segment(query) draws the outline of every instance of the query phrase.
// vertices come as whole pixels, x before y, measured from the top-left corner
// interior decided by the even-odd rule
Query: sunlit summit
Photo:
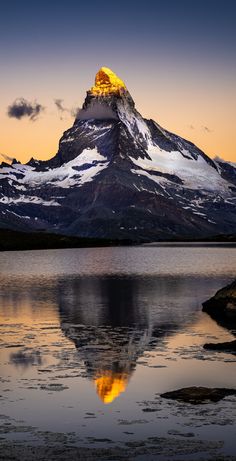
[[[126,89],[126,87],[123,81],[110,69],[106,67],[101,67],[99,71],[97,73],[95,79],[95,84],[91,89],[91,93],[95,95],[105,95],[113,93],[115,93],[119,94],[122,90]]]

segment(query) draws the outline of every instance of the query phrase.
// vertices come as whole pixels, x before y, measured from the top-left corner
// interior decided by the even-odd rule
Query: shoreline
[[[171,239],[150,242],[138,240],[128,239],[89,238],[83,237],[69,236],[65,235],[40,232],[29,232],[15,231],[8,229],[0,229],[0,252],[7,251],[47,250],[52,249],[86,248],[99,247],[124,246],[136,246],[140,245],[149,247],[158,246],[165,246],[169,247],[182,246],[186,247],[199,246],[219,246],[217,245],[236,247],[236,235],[223,235],[215,236],[199,239],[190,238],[186,239]]]

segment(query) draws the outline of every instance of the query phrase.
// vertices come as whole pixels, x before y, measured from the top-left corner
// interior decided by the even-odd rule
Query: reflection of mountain
[[[95,378],[95,382],[98,394],[101,399],[105,404],[110,403],[116,398],[123,392],[125,391],[128,382],[129,376],[124,373],[117,373],[112,371],[107,370],[106,372],[102,371],[100,376],[99,374],[97,378]]]
[[[112,278],[77,278],[70,280],[66,279],[60,284],[59,295],[59,309],[61,320],[61,327],[65,335],[73,341],[86,368],[88,376],[95,382],[97,393],[104,403],[110,403],[124,391],[135,368],[138,358],[142,356],[144,352],[153,348],[167,335],[177,330],[182,324],[182,311],[173,312],[173,306],[162,308],[163,282],[155,278],[124,278],[120,277]],[[152,300],[158,315],[158,302],[160,298],[159,315],[153,322],[151,314]]]
[[[125,389],[134,369],[138,358],[148,346],[151,335],[151,327],[148,320],[148,314],[144,305],[141,311],[138,301],[138,290],[139,284],[138,280],[117,278],[91,279],[75,279],[63,286],[59,297],[61,321],[61,326],[66,336],[73,340],[84,363],[89,377],[94,380],[98,394],[104,403],[110,403]]]
[[[135,369],[138,360],[145,352],[158,347],[163,348],[165,340],[179,330],[183,330],[187,322],[193,323],[196,310],[199,305],[198,296],[210,282],[204,278],[185,277],[161,276],[112,276],[82,277],[69,275],[64,277],[33,277],[17,278],[9,285],[7,278],[1,278],[1,310],[29,327],[40,325],[40,331],[43,325],[54,326],[60,322],[61,328],[66,337],[75,343],[79,358],[86,368],[86,376],[94,382],[99,396],[107,404],[124,391]],[[55,342],[59,339],[55,329]],[[36,346],[32,341],[32,347]]]

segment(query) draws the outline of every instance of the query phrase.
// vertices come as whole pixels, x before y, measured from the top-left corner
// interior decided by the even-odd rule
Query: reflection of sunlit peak
[[[114,93],[118,94],[125,90],[127,88],[126,87],[123,81],[110,69],[106,67],[101,67],[99,71],[97,73],[95,79],[95,84],[96,85],[91,88],[91,93],[96,96],[103,96],[108,95]]]
[[[127,374],[120,373],[116,373],[111,371],[107,371],[95,378],[96,389],[97,387],[97,392],[101,400],[106,404],[110,403],[116,398],[120,395],[120,393],[124,392],[127,386],[128,378]]]

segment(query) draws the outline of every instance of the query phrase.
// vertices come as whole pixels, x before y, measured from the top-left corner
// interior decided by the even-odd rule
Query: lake
[[[216,403],[193,405],[162,399],[160,393],[188,386],[236,387],[236,359],[234,355],[203,350],[205,342],[231,341],[236,332],[227,330],[218,324],[202,311],[202,303],[235,278],[236,252],[234,245],[156,245],[128,247],[90,248],[0,253],[0,335],[1,388],[0,392],[1,410],[1,459],[22,459],[86,459],[189,460],[212,460],[222,455],[226,459],[236,459],[235,433],[236,429],[236,398],[231,396]]]

